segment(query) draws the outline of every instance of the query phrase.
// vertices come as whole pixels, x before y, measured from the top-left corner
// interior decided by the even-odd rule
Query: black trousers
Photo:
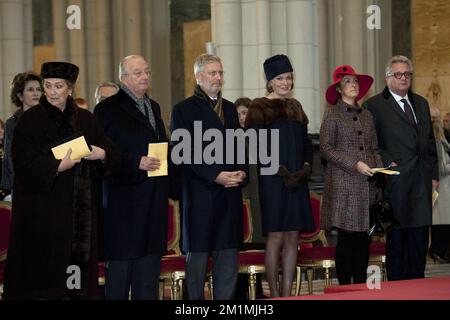
[[[437,254],[440,258],[446,259],[447,253],[450,247],[450,225],[432,225],[431,228],[431,244],[429,250],[430,254]]]
[[[339,228],[335,257],[336,271],[338,280],[340,285],[351,284],[353,278],[353,283],[365,283],[367,279],[367,271],[369,256],[369,247],[371,239],[369,235],[365,232],[350,232],[340,229]]]
[[[425,227],[407,228],[397,228],[393,229],[387,233],[386,242],[386,267],[388,280],[404,280],[409,279],[424,278],[425,267],[428,248],[428,234],[429,226],[423,226]]]
[[[238,248],[232,249],[228,249],[213,251],[212,253],[213,265],[213,270],[212,274],[213,278],[214,298],[216,300],[229,300],[234,299],[238,275]],[[209,252],[190,252],[187,254],[186,267],[186,287],[189,300],[204,300],[204,289],[209,255]]]
[[[105,295],[107,300],[128,300],[131,288],[131,300],[157,300],[159,297],[159,283],[161,260],[161,254],[153,254],[134,260],[110,261],[106,262],[105,277]]]

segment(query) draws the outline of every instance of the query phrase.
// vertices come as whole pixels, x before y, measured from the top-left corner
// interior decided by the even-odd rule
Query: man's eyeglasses
[[[401,79],[403,75],[406,79],[408,79],[412,78],[413,73],[411,72],[394,72],[396,73],[392,73],[388,74],[389,77],[393,76],[394,77],[397,79]]]
[[[207,72],[206,72],[209,76],[213,78],[217,76],[217,75],[221,75],[219,76],[222,77],[224,76],[224,71],[209,71]]]
[[[130,74],[137,78],[139,78],[144,74],[148,76],[152,75],[151,74],[151,71],[147,70],[143,71],[142,70],[136,71]]]

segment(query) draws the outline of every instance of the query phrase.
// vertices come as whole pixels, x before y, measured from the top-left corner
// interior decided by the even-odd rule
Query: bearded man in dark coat
[[[149,143],[159,143],[168,142],[159,104],[148,97],[147,93],[151,73],[148,64],[142,56],[131,55],[124,58],[119,65],[120,90],[114,95],[100,102],[96,107],[94,113],[107,134],[120,149],[122,157],[122,163],[117,174],[104,181],[103,187],[104,203],[102,250],[106,265],[105,283],[106,299],[127,300],[131,289],[131,298],[135,300],[158,299],[161,256],[166,252],[167,236],[168,176],[149,177],[147,172],[157,170],[160,166],[160,159],[148,156]]]
[[[368,110],[372,112],[377,133],[382,160],[385,166],[390,166],[401,174],[387,177],[385,189],[385,198],[390,199],[395,217],[398,222],[398,226],[388,232],[386,240],[386,263],[388,280],[399,280],[419,278],[423,278],[425,269],[428,246],[428,231],[432,221],[432,189],[438,189],[439,181],[436,146],[431,121],[429,106],[424,98],[410,91],[413,72],[412,62],[405,56],[394,56],[388,62],[386,68],[386,80],[387,86],[383,92],[369,99],[365,104]]]
[[[182,178],[182,218],[183,222],[182,235],[183,251],[187,252],[186,269],[186,282],[188,297],[193,300],[204,299],[204,286],[209,256],[212,255],[213,267],[214,298],[220,300],[233,299],[237,282],[238,270],[238,248],[242,240],[243,227],[242,222],[243,211],[241,190],[240,186],[246,177],[247,167],[243,165],[219,163],[206,164],[204,160],[194,164],[195,158],[203,156],[207,144],[203,143],[197,150],[192,144],[191,149],[186,152],[193,156],[190,163],[181,164]],[[197,83],[194,95],[179,103],[173,107],[171,127],[173,142],[178,128],[188,132],[193,143],[196,130],[194,122],[200,123],[202,127],[201,132],[202,136],[207,129],[217,129],[225,138],[225,129],[240,129],[238,117],[234,103],[222,98],[221,91],[223,80],[223,70],[220,58],[209,54],[203,54],[197,58],[194,67],[194,71]],[[226,158],[225,146],[222,159]]]

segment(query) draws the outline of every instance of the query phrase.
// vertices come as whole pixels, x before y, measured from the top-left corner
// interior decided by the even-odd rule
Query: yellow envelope
[[[439,193],[435,190],[433,190],[432,195],[432,206],[434,207],[436,201],[439,195]]]
[[[160,167],[158,170],[152,171],[148,171],[148,177],[165,176],[169,175],[168,174],[168,164],[167,160],[168,150],[168,143],[167,142],[163,143],[153,143],[149,144],[148,151],[148,156],[155,157],[159,159],[160,161]]]
[[[398,171],[393,170],[389,170],[385,168],[373,168],[371,169],[375,171],[375,172],[379,172],[387,175],[400,175],[400,172]]]
[[[73,160],[77,160],[81,159],[86,156],[88,156],[91,152],[85,140],[84,136],[82,136],[57,146],[51,149],[55,158],[59,160],[65,157],[69,148],[71,148],[72,152],[70,158]]]

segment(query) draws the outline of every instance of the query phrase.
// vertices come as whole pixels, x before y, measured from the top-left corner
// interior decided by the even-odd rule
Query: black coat
[[[12,156],[15,175],[14,186],[12,225],[4,282],[5,296],[14,299],[61,298],[75,292],[68,292],[66,282],[69,276],[66,272],[70,265],[75,264],[81,267],[83,288],[88,290],[85,295],[94,294],[98,280],[97,215],[100,197],[99,190],[102,176],[108,173],[118,161],[113,145],[106,137],[90,112],[76,107],[71,98],[68,99],[64,113],[52,105],[43,96],[39,105],[32,108],[23,114],[15,128],[12,144]],[[84,160],[73,168],[57,174],[57,169],[61,160],[56,160],[51,152],[51,148],[65,141],[75,134],[84,135],[88,144],[95,145],[104,149],[108,159],[104,165],[99,161],[90,161]],[[79,244],[85,244],[89,250],[84,252],[89,256],[87,261],[76,256],[72,249]]]
[[[121,89],[118,93],[104,100],[97,105],[94,112],[105,132],[118,147],[121,151],[122,159],[121,167],[117,174],[104,181],[103,187],[104,203],[103,222],[102,255],[105,260],[131,260],[151,254],[166,253],[167,233],[168,177],[147,177],[147,172],[139,169],[140,157],[148,155],[148,143],[167,142],[164,124],[161,117],[160,106],[151,99],[151,103],[157,126],[157,132],[153,129],[148,121],[138,108],[132,98]]]
[[[182,164],[182,220],[183,224],[182,233],[183,252],[206,252],[239,247],[243,236],[243,221],[242,195],[240,187],[226,188],[214,182],[221,171],[233,171],[240,170],[247,171],[247,166],[234,164],[200,164]],[[202,121],[202,135],[208,129],[218,129],[225,135],[225,129],[235,129],[240,128],[237,113],[234,104],[222,98],[222,106],[224,114],[224,125],[208,102],[196,96],[191,96],[173,107],[171,127],[172,130],[183,129],[187,130],[194,141],[194,121]],[[209,143],[203,144],[202,152]]]
[[[388,176],[385,189],[385,197],[391,200],[395,216],[399,221],[401,227],[419,227],[431,224],[432,212],[431,196],[432,192],[432,179],[439,180],[438,173],[436,146],[431,121],[428,103],[423,97],[410,92],[408,97],[412,104],[418,123],[416,127],[409,123],[405,114],[394,98],[387,87],[383,92],[371,98],[364,104],[367,109],[372,112],[376,129],[381,156],[385,167],[395,161],[399,166],[394,169],[402,173],[397,176]]]

